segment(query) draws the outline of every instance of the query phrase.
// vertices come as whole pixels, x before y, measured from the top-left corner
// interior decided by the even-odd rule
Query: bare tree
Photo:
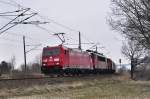
[[[112,14],[111,14],[109,19],[108,19],[110,24],[112,28],[120,32],[127,38],[131,40],[133,40],[137,42],[142,45],[145,49],[150,49],[150,0],[111,0],[112,6]]]
[[[131,41],[126,42],[128,43],[123,43],[123,45],[121,51],[124,56],[131,62],[131,77],[133,80],[133,75],[135,66],[138,64],[138,59],[144,55],[144,51],[142,45],[141,47],[138,43]]]
[[[35,56],[35,57],[34,61],[27,64],[26,70],[29,74],[29,72],[32,73],[40,73],[41,71],[41,64],[42,66],[41,57],[42,57],[40,53],[39,55]],[[20,67],[21,67],[21,71],[25,72],[25,67],[23,63]]]
[[[1,73],[4,74],[10,73],[11,69],[11,67],[10,63],[6,62],[7,61],[2,61],[1,64],[1,68],[0,66],[1,70]]]
[[[21,64],[20,67],[21,71],[25,73],[27,73],[31,72],[31,65],[29,64],[27,64],[26,69],[24,64]]]
[[[38,63],[33,63],[32,66],[31,70],[32,68],[32,72],[37,73],[41,73],[41,65]]]
[[[41,67],[42,63],[42,54],[38,54],[40,55],[35,56],[34,63],[36,63],[40,65]]]
[[[13,71],[16,64],[16,57],[14,56],[12,56],[10,62],[12,69]]]
[[[42,59],[41,61],[42,57],[42,54],[40,54],[36,56],[32,65],[32,71],[35,72],[40,73],[41,71]]]

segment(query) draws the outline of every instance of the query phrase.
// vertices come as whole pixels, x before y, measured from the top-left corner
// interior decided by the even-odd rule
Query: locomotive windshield
[[[56,55],[60,53],[60,49],[59,48],[55,48],[55,49],[44,50],[43,52],[43,56],[47,56]]]

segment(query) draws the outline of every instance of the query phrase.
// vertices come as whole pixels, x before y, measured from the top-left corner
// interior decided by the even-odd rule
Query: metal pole
[[[121,59],[119,59],[120,66],[122,69],[121,63],[122,63]]]
[[[98,51],[98,47],[96,45],[96,54]]]
[[[23,36],[23,40],[24,52],[24,60],[25,70],[25,74],[26,72],[26,47],[25,40],[25,36]]]
[[[81,33],[79,31],[79,48],[81,51]]]

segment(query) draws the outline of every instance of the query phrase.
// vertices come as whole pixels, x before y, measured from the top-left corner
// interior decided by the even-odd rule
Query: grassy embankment
[[[27,88],[23,89],[21,88],[17,89],[13,89],[9,90],[9,89],[0,90],[0,98],[19,99],[149,99],[150,95],[150,82],[148,81],[134,81],[130,80],[127,76],[120,76],[116,75],[114,76],[107,75],[103,76],[99,76],[93,77],[94,76],[86,77],[78,77],[68,78],[64,78],[64,83],[60,84],[48,85],[38,86],[34,86],[30,88]]]

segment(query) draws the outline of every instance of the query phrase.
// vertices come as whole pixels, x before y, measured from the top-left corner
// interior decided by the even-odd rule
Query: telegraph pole
[[[34,50],[39,46],[41,46],[41,44],[35,45],[26,45],[25,36],[23,36],[23,41],[24,53],[24,62],[25,74],[27,71],[27,66],[26,57],[27,53],[28,53],[33,50]],[[32,48],[33,49],[27,50],[26,51],[26,46],[36,46]]]
[[[98,48],[96,44],[96,54],[98,52]]]
[[[79,30],[79,48],[81,51],[81,34]]]
[[[25,70],[25,74],[26,72],[26,66],[27,68],[26,61],[26,47],[25,40],[25,36],[23,36],[23,40],[24,52],[24,60]]]

